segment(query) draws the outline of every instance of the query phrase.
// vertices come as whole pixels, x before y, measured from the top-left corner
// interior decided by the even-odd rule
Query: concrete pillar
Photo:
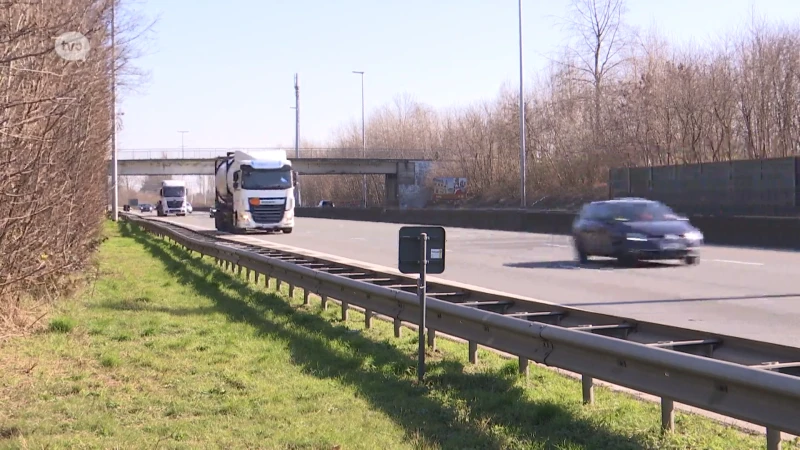
[[[385,207],[399,207],[399,198],[397,176],[396,174],[385,174]]]

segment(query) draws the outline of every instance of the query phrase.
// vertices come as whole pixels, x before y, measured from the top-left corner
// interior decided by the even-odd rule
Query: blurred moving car
[[[217,211],[216,207],[211,206],[209,210],[209,217],[214,218]]]
[[[573,223],[572,230],[574,246],[578,258],[581,263],[587,262],[590,256],[613,257],[629,265],[641,260],[659,260],[674,259],[681,260],[690,265],[699,264],[699,248],[703,245],[704,237],[700,230],[693,226],[687,218],[680,216],[660,202],[639,198],[620,198],[611,200],[594,202],[584,205]]]
[[[321,200],[318,205],[319,208],[331,207],[331,208],[335,206],[333,202],[334,201],[326,200]]]
[[[139,205],[139,208],[140,212],[152,212],[153,210],[153,205],[147,203],[143,203]]]

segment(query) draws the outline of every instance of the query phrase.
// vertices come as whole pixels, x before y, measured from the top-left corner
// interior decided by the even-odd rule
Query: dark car
[[[699,263],[698,249],[703,245],[704,235],[688,221],[660,202],[637,198],[623,198],[611,200],[594,202],[584,205],[573,223],[572,230],[575,250],[581,263],[586,262],[590,256],[614,257],[627,265],[640,260],[656,260],[677,259],[691,265]]]
[[[318,205],[318,207],[323,208],[331,208],[335,207],[334,202],[330,200],[321,200]]]
[[[140,204],[139,208],[140,210],[140,212],[152,212],[153,208],[153,206],[149,204]]]

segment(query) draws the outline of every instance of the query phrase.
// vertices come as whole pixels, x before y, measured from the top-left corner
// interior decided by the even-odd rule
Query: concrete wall
[[[312,217],[330,219],[406,224],[435,225],[465,228],[498,230],[566,235],[570,235],[575,214],[555,212],[550,213],[529,211],[514,209],[415,209],[381,208],[360,209],[352,208],[299,208],[295,211],[298,217]],[[690,221],[702,231],[708,244],[800,250],[800,219],[792,218],[762,217],[720,217],[692,216]]]

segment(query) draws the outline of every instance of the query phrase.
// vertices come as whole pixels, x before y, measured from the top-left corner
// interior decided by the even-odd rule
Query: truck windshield
[[[179,186],[165,186],[161,189],[163,189],[163,197],[183,197],[185,194],[185,187]]]
[[[250,190],[285,189],[292,187],[292,174],[290,170],[242,170],[242,188]]]

